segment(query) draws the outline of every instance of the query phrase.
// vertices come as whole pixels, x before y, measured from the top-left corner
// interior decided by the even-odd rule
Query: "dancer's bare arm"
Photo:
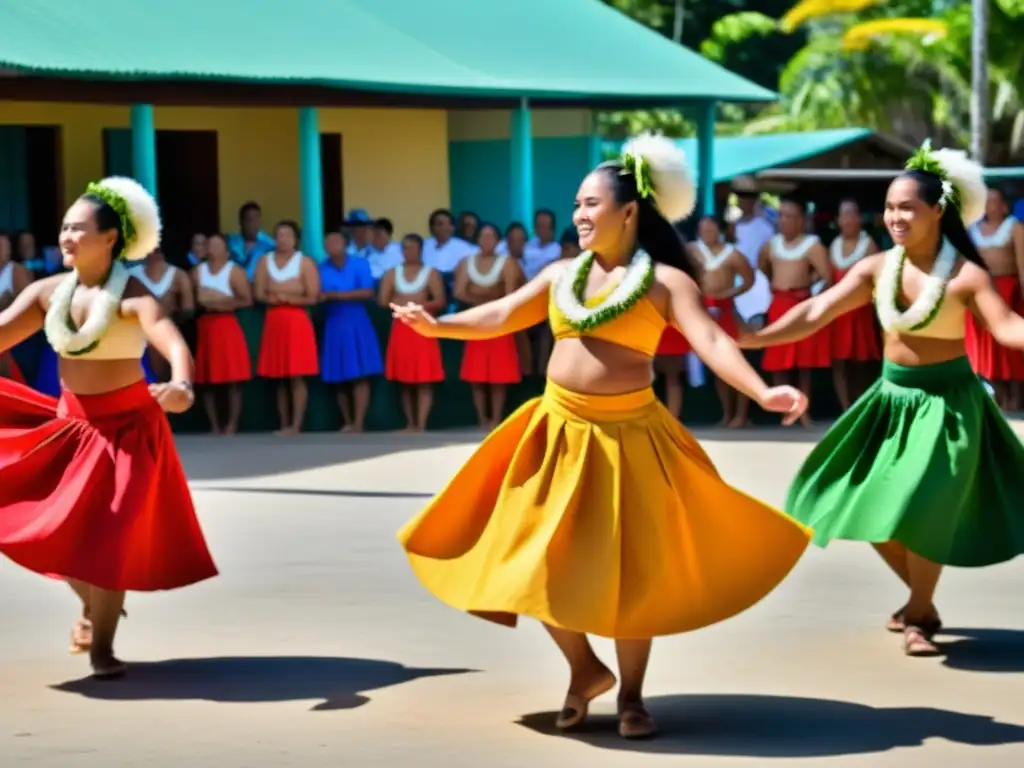
[[[737,345],[710,316],[704,306],[702,296],[695,281],[677,269],[658,266],[657,278],[669,291],[671,312],[675,323],[686,337],[695,353],[720,378],[734,388],[747,395],[766,410],[786,413],[785,424],[791,424],[805,412],[808,403],[805,396],[793,387],[780,387],[770,388],[748,362]]]
[[[564,263],[555,262],[542,270],[535,278],[511,293],[497,300],[485,303],[460,312],[435,318],[418,305],[391,305],[395,317],[406,323],[419,333],[429,337],[468,340],[493,338],[520,331],[538,324],[546,319],[549,290],[554,279],[565,267]]]
[[[757,332],[742,337],[741,346],[747,348],[760,348],[785,343],[795,342],[810,336],[830,323],[838,317],[871,302],[876,271],[881,262],[881,256],[871,256],[863,259],[852,267],[842,280],[821,293],[802,302],[790,310],[777,321]]]
[[[0,352],[8,350],[35,333],[43,327],[45,315],[42,305],[43,292],[47,284],[52,282],[52,278],[30,284],[20,292],[8,308],[0,312]]]

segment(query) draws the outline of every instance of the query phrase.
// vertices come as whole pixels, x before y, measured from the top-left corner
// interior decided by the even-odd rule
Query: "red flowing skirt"
[[[144,381],[109,393],[85,396],[64,392],[60,401],[8,380],[0,379],[0,552],[27,569],[55,578],[80,580],[103,589],[143,591],[169,590],[198,582],[218,575],[199,524],[168,422]]]
[[[724,332],[734,339],[738,338],[739,334],[739,328],[736,320],[735,311],[732,299],[719,299],[708,297],[704,297],[705,305],[711,312],[716,321]]]
[[[238,383],[252,380],[252,366],[247,344],[240,324],[235,313],[209,313],[199,317],[197,321],[197,350],[195,366],[195,382],[200,385],[212,385]]]
[[[319,374],[319,359],[314,328],[306,308],[297,306],[282,305],[270,307],[266,313],[257,366],[257,373],[261,378],[282,379],[315,376]]]
[[[666,325],[660,340],[656,351],[656,355],[683,355],[689,353],[691,350],[689,343],[679,330],[670,325]]]
[[[971,364],[976,373],[988,380],[998,382],[1020,380],[1024,379],[1024,353],[998,345],[985,326],[977,320],[970,311],[967,311],[965,321],[965,348]],[[1012,309],[1019,310],[1022,304],[1019,277],[1011,275],[993,277],[993,282],[998,293]]]
[[[830,349],[831,343],[831,334],[828,327],[803,340],[772,346],[765,349],[761,365],[764,371],[771,372],[829,367],[831,363]],[[768,313],[767,320],[769,324],[775,322],[791,309],[810,297],[809,290],[802,290],[775,291]]]
[[[496,338],[484,340],[472,340],[465,343],[459,378],[470,383],[513,384],[521,382],[521,371],[517,343],[514,335],[506,335]]]
[[[8,378],[16,382],[23,384],[27,383],[23,375],[13,357],[10,353],[0,353],[0,364],[5,364],[8,372]]]
[[[441,382],[445,379],[442,361],[439,340],[421,335],[404,323],[396,320],[392,325],[386,354],[385,375],[387,379],[404,384],[424,384]]]

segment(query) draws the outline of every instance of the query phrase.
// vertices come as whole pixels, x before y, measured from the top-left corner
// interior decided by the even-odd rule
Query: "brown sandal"
[[[891,615],[886,624],[886,630],[893,633],[903,633],[906,627],[904,616],[904,612],[905,608],[902,608]],[[934,619],[924,623],[924,628],[928,630],[931,634],[936,634],[940,632],[943,626],[941,619],[936,615]]]
[[[562,708],[555,723],[557,730],[567,731],[577,727],[585,721],[588,715],[590,702],[612,689],[618,681],[611,672],[607,670],[607,676],[599,680],[583,695],[571,693],[567,694]]]
[[[933,632],[930,632],[928,627],[923,627],[917,624],[908,624],[904,630],[904,651],[907,656],[916,657],[934,657],[942,654],[940,648],[932,642]]]
[[[620,706],[619,715],[619,734],[622,738],[633,740],[649,738],[655,735],[659,731],[653,718],[640,701]]]

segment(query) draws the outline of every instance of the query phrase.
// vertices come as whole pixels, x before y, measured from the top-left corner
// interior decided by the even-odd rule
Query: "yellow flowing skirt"
[[[651,389],[616,395],[587,395],[571,392],[549,381],[544,396],[527,402],[491,433],[444,490],[398,534],[416,575],[436,597],[455,608],[512,627],[520,614],[568,630],[621,639],[647,638],[689,631],[721,621],[754,605],[787,576],[809,543],[811,530],[724,482],[697,441],[659,402]]]

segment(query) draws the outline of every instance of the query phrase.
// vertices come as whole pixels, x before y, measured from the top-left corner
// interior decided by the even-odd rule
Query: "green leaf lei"
[[[120,195],[101,184],[93,182],[86,187],[86,194],[95,196],[101,199],[111,207],[119,216],[121,223],[121,229],[124,240],[124,246],[122,250],[122,255],[127,251],[130,245],[134,243],[137,235],[135,226],[126,200]]]
[[[643,270],[636,287],[622,300],[608,305],[589,313],[584,317],[578,319],[571,317],[560,307],[559,308],[569,325],[576,331],[586,332],[611,321],[628,312],[650,289],[654,281],[654,263],[646,253],[639,252],[634,258],[641,259],[645,262],[633,268]],[[576,268],[576,273],[572,278],[571,286],[572,294],[581,306],[586,306],[584,296],[590,272],[595,256],[592,251],[586,251],[570,268]],[[562,280],[567,280],[569,276],[565,275]],[[629,276],[628,270],[623,280]],[[556,293],[556,307],[558,305]]]

